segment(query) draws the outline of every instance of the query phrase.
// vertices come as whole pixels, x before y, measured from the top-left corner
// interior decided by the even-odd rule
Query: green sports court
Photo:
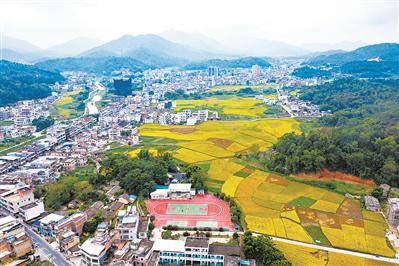
[[[190,215],[207,215],[208,213],[208,204],[200,204],[174,203],[169,203],[166,212],[166,214],[171,215],[171,214]]]

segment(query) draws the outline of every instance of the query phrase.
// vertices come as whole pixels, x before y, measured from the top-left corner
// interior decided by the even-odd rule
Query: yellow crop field
[[[232,152],[215,145],[214,143],[206,141],[194,141],[190,142],[181,142],[176,145],[182,147],[189,149],[211,156],[219,158],[228,157],[232,157],[236,154]]]
[[[385,232],[388,227],[385,223],[378,222],[374,221],[367,220],[363,220],[364,224],[364,229],[366,234],[371,235],[383,237],[385,237]]]
[[[232,175],[226,180],[222,186],[222,187],[221,191],[228,196],[233,197],[235,196],[236,190],[243,178]]]
[[[345,254],[333,252],[329,252],[317,249],[305,247],[277,241],[274,241],[275,246],[282,251],[285,257],[291,262],[293,266],[301,266],[305,265],[318,266],[347,266],[351,265],[355,266],[392,266],[395,264],[375,260],[367,259],[361,257],[353,256]]]
[[[192,163],[204,161],[207,161],[215,159],[214,157],[198,152],[191,150],[183,148],[180,149],[175,152],[174,157],[188,163]]]
[[[386,239],[385,237],[381,237],[370,235],[365,235],[367,246],[367,251],[370,253],[377,254],[385,256],[392,257],[396,254],[395,253],[392,249],[387,246]]]
[[[248,88],[248,87],[254,90],[264,89],[271,88],[276,88],[276,84],[263,84],[261,85],[232,85],[220,86],[216,86],[211,88],[211,91],[237,91],[244,88]]]
[[[252,117],[263,117],[265,116],[264,112],[266,111],[267,107],[263,104],[262,100],[257,100],[253,98],[245,98],[234,96],[229,97],[225,97],[219,98],[213,97],[197,100],[176,100],[176,106],[175,111],[180,111],[184,109],[197,109],[195,108],[214,110],[223,113],[227,115],[236,115]]]
[[[290,220],[282,218],[284,225],[287,237],[287,238],[304,242],[313,243],[313,241],[312,239],[301,225]]]
[[[274,243],[278,249],[282,251],[285,257],[291,262],[293,266],[302,266],[306,265],[311,266],[325,266],[328,260],[329,254],[328,252],[302,246],[290,244],[283,242],[278,241],[274,241]],[[343,264],[340,266],[347,265],[358,265],[356,264]]]
[[[284,218],[290,219],[294,221],[295,222],[300,223],[300,219],[297,214],[295,209],[293,209],[293,210],[281,212],[281,217]]]
[[[285,231],[285,227],[283,222],[282,219],[278,218],[272,218],[273,223],[275,231],[275,234],[276,236],[286,238],[287,236]]]
[[[326,201],[322,200],[318,200],[315,204],[313,204],[310,208],[327,212],[336,213],[337,210],[339,206],[339,204]]]
[[[83,91],[84,90],[76,90],[74,91],[68,92],[63,94],[63,96],[55,102],[56,107],[57,106],[61,106],[69,104],[73,102],[73,98],[70,96],[76,95]]]
[[[371,211],[363,210],[362,213],[363,219],[368,220],[374,221],[382,223],[385,223],[385,220],[381,213],[379,213]]]
[[[128,156],[133,157],[137,157],[139,153],[142,149],[140,148],[136,149],[135,149],[127,153]],[[153,148],[151,148],[148,150],[151,155],[154,156],[158,156],[158,150]]]
[[[235,163],[233,159],[219,159],[217,160],[213,160],[208,171],[208,174],[211,179],[220,180],[226,180],[230,177],[235,173],[241,170],[246,167],[239,164]]]
[[[249,149],[262,150],[267,150],[277,138],[288,132],[300,132],[298,122],[292,119],[265,119],[254,121],[234,121],[212,122],[214,121],[205,122],[195,126],[163,126],[156,124],[146,124],[140,127],[139,131],[141,136],[173,139],[179,141],[177,145],[199,152],[206,154],[213,157],[232,157],[238,152]],[[252,137],[247,134],[251,132],[254,133]]]
[[[257,189],[258,186],[263,182],[261,179],[255,178],[250,178],[250,176],[241,181],[237,189],[235,196],[237,198],[250,198],[254,194]]]
[[[274,227],[273,220],[272,218],[264,218],[248,215],[245,217],[245,221],[249,230],[251,231],[269,235],[275,235],[275,231]]]

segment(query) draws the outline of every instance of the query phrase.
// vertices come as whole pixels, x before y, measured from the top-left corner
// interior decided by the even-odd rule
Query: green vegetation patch
[[[320,244],[324,246],[332,246],[330,242],[324,234],[319,226],[304,226],[304,228],[309,235],[310,235],[315,242],[315,243]]]
[[[309,208],[311,206],[316,202],[316,200],[306,197],[303,196],[296,198],[288,203],[289,205],[297,207]]]

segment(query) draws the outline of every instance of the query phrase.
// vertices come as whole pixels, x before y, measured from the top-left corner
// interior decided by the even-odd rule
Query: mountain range
[[[340,66],[346,63],[357,61],[399,61],[399,44],[395,43],[384,43],[378,44],[365,46],[352,51],[346,52],[345,51],[331,54],[323,54],[312,58],[306,61],[306,63],[314,66],[321,65],[327,65]]]
[[[84,37],[79,37],[57,45],[50,47],[46,49],[43,49],[27,41],[7,36],[3,36],[2,43],[2,48],[0,48],[0,52],[3,59],[10,61],[26,63],[32,63],[52,58],[55,58],[71,56],[76,56],[85,51],[103,43],[95,39]]]
[[[133,36],[127,35],[105,43],[95,39],[85,37],[81,37],[43,49],[26,41],[6,36],[3,39],[3,47],[2,51],[3,59],[28,63],[32,63],[49,59],[68,57],[102,57],[113,56],[132,57],[144,62],[153,61],[161,62],[161,65],[182,64],[194,61],[208,60],[214,58],[228,59],[240,57],[245,57],[256,56],[260,57],[267,56],[273,57],[290,56],[302,56],[317,51],[316,47],[327,48],[328,44],[309,44],[302,46],[291,45],[283,42],[262,39],[245,36],[237,37],[230,37],[221,41],[215,39],[198,32],[187,32],[172,30],[157,34],[146,34]],[[336,49],[358,45],[359,43],[336,44]],[[332,49],[335,46],[330,45]]]

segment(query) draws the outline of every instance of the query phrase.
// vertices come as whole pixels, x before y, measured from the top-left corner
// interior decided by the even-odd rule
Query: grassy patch
[[[45,138],[45,136],[35,137],[29,136],[25,136],[18,138],[14,139],[15,141],[16,142],[1,143],[0,146],[0,156],[4,155],[10,152],[14,152],[18,150],[24,146],[31,144],[36,141],[40,139]],[[3,145],[4,143],[4,147]]]
[[[316,200],[306,197],[302,196],[297,198],[287,203],[289,204],[289,205],[298,207],[302,207],[307,208],[313,205],[316,201]]]
[[[84,113],[85,107],[85,102],[89,95],[89,89],[83,90],[77,90],[69,92],[64,93],[61,98],[58,99],[55,103],[55,111],[54,115],[60,118],[68,119],[69,118],[74,118]]]
[[[209,170],[211,163],[210,161],[205,161],[207,162],[202,162],[195,164],[198,166],[203,170],[206,172]]]
[[[245,178],[246,177],[247,177],[253,173],[253,169],[247,168],[247,167],[233,174],[236,176]]]
[[[315,242],[315,243],[320,244],[324,246],[331,246],[331,243],[323,233],[320,227],[316,226],[305,226],[304,228],[307,232],[312,238]]]
[[[118,147],[117,148],[111,149],[106,152],[106,156],[114,154],[125,154],[133,149],[131,148],[133,147],[126,145]]]
[[[348,193],[354,195],[368,195],[373,191],[374,187],[358,185],[342,182],[334,180],[325,181],[315,180],[297,179],[297,178],[288,177],[289,180],[305,184],[322,188],[331,191],[342,194]]]
[[[9,126],[14,124],[14,122],[10,120],[3,120],[1,121],[0,122],[0,126]]]
[[[89,180],[90,177],[97,174],[97,171],[95,163],[90,163],[88,166],[84,167],[78,168],[72,171],[65,174],[65,175],[72,176],[76,176],[79,180],[80,181],[85,181]]]

